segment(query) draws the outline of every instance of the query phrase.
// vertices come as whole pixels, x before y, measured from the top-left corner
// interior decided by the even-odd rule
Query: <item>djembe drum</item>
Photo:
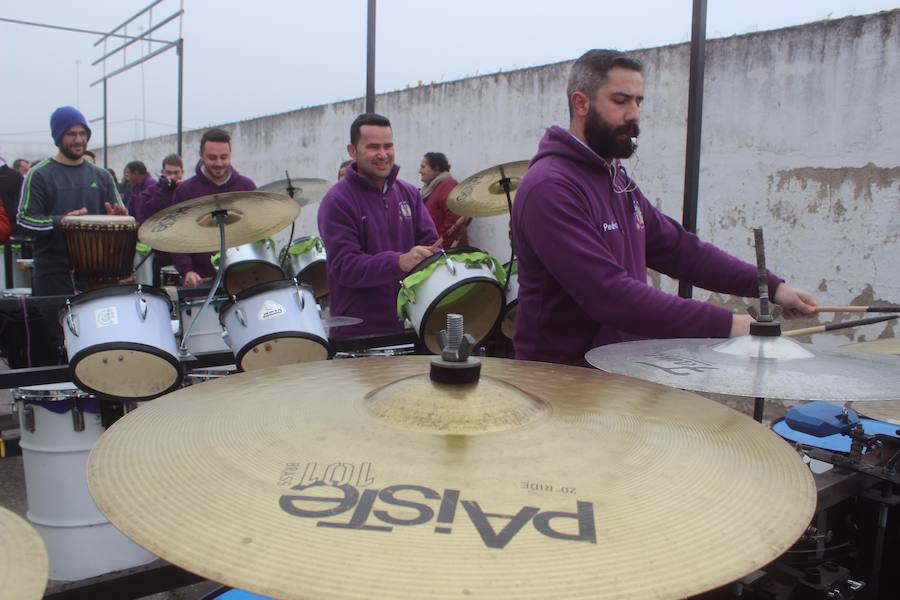
[[[76,278],[87,282],[89,287],[96,287],[106,284],[115,284],[131,275],[137,239],[137,226],[134,218],[130,216],[110,215],[85,215],[81,216],[67,216],[62,219],[62,226],[65,236],[71,263]]]

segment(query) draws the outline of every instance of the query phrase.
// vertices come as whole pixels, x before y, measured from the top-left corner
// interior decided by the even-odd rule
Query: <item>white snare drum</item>
[[[505,304],[503,290],[495,273],[500,268],[496,260],[476,248],[454,248],[444,253],[433,255],[420,263],[403,279],[397,304],[404,304],[400,318],[408,318],[424,344],[431,353],[440,354],[441,350],[437,336],[442,329],[446,329],[447,313],[463,314],[465,332],[472,335],[477,343],[484,339],[491,331],[497,322]],[[416,282],[422,275],[416,275],[427,272],[435,268],[425,280]]]
[[[508,282],[506,286],[506,304],[500,328],[501,333],[508,339],[513,339],[515,330],[515,323],[518,305],[518,287],[517,260],[513,260],[511,270],[510,263],[505,263],[504,268],[507,274]]]
[[[192,355],[201,352],[229,351],[230,348],[223,338],[224,333],[219,321],[221,306],[225,302],[225,298],[214,298],[206,309],[199,316],[200,321],[195,325],[186,345],[188,350]],[[200,298],[180,304],[180,335],[184,336],[190,328],[205,300]]]
[[[120,285],[93,290],[71,298],[60,312],[60,320],[64,333],[70,368],[74,381],[80,388],[104,397],[121,400],[148,400],[177,389],[181,381],[181,373],[175,337],[172,331],[170,315],[172,305],[168,296],[157,288],[134,285]]]
[[[296,363],[327,359],[330,354],[330,347],[313,294],[307,287],[298,285],[295,280],[289,279],[261,284],[237,294],[233,300],[223,305],[220,315],[220,321],[225,330],[239,369],[245,371]]]
[[[256,285],[283,279],[284,273],[278,262],[274,244],[271,240],[262,240],[227,249],[225,254],[224,265],[225,273],[222,285],[231,296]]]
[[[287,267],[289,276],[297,278],[300,282],[310,285],[317,300],[328,296],[329,289],[326,266],[326,252],[321,238],[308,236],[295,239],[286,251],[288,262]]]
[[[48,553],[50,578],[65,581],[82,579],[151,562],[157,558],[132,542],[111,525],[91,499],[86,485],[86,467],[88,456],[94,444],[104,431],[100,414],[100,401],[80,391],[69,383],[20,388],[13,390],[19,422],[27,499],[27,518],[43,538]]]

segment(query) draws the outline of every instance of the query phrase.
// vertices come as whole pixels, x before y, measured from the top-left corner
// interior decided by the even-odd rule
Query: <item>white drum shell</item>
[[[496,281],[499,288],[499,283],[493,271],[487,264],[469,265],[460,262],[454,261],[452,255],[448,256],[448,264],[441,264],[427,279],[417,286],[415,301],[408,302],[407,309],[408,318],[419,336],[423,339],[423,321],[428,314],[433,302],[439,299],[452,287],[458,284],[462,284],[469,280],[484,278]],[[422,339],[432,352],[440,352],[432,346],[434,340]],[[501,296],[500,303],[504,302]],[[472,331],[467,328],[467,333]]]
[[[304,337],[328,349],[328,340],[314,296],[308,288],[294,286],[293,284],[276,287],[270,284],[264,284],[258,287],[265,289],[254,293],[253,288],[245,291],[246,297],[233,304],[225,306],[222,313],[221,321],[227,333],[226,337],[236,358],[237,365],[244,370],[243,355],[265,338],[292,337]],[[298,289],[303,298],[302,308]],[[243,324],[238,316],[243,315]]]
[[[288,274],[293,277],[299,276],[308,268],[314,264],[326,261],[327,257],[325,249],[320,245],[315,245],[304,253],[296,255],[289,254]]]
[[[279,267],[276,253],[273,245],[267,242],[253,242],[239,246],[226,249],[224,263],[224,267],[226,271],[243,263],[254,262],[266,262]]]
[[[71,318],[64,309],[60,317],[71,369],[81,387],[109,397],[128,399],[150,399],[175,388],[180,381],[180,376],[169,389],[161,389],[146,393],[140,380],[142,373],[140,365],[131,363],[118,370],[110,369],[110,373],[122,376],[122,381],[109,381],[120,390],[133,384],[135,392],[126,394],[114,393],[86,384],[79,376],[79,362],[94,353],[114,348],[123,349],[125,355],[135,345],[141,345],[156,356],[161,356],[178,371],[177,343],[171,326],[170,301],[154,293],[136,294],[136,286],[124,286],[112,292],[108,287],[93,297],[81,299],[69,308]],[[146,315],[142,319],[141,298],[146,302]]]
[[[82,579],[151,562],[157,558],[135,544],[110,524],[91,499],[86,482],[86,464],[93,445],[104,431],[99,414],[83,412],[84,430],[75,431],[72,410],[59,414],[39,405],[31,404],[27,398],[38,399],[46,391],[46,399],[88,397],[69,383],[15,389],[13,393],[19,415],[22,452],[28,508],[26,516],[44,540],[48,554],[50,579],[69,581]],[[34,432],[27,430],[25,420],[26,406],[30,406],[34,419]]]
[[[192,355],[201,352],[228,351],[231,349],[223,338],[224,332],[219,320],[220,301],[214,299],[199,317],[199,321],[196,325],[187,341],[187,349]],[[180,304],[180,330],[181,336],[186,335],[202,306],[204,301],[200,300]]]

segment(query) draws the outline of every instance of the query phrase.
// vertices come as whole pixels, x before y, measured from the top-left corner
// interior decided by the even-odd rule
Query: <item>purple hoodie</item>
[[[239,174],[232,165],[229,179],[221,186],[214,184],[202,171],[202,161],[198,161],[195,171],[195,175],[181,182],[174,192],[172,204],[174,204],[201,197],[219,193],[256,190],[256,185],[252,180]],[[211,253],[177,254],[172,254],[172,262],[182,277],[192,270],[202,277],[211,277],[215,275],[215,270],[210,261]]]
[[[142,223],[150,215],[146,213],[145,208],[149,193],[156,187],[157,181],[153,176],[147,173],[143,181],[140,185],[133,185],[128,200],[128,207],[129,212],[135,219],[138,224]]]
[[[396,313],[396,303],[400,280],[405,276],[399,266],[399,256],[417,245],[429,245],[438,240],[434,225],[415,187],[396,178],[400,168],[395,165],[389,176],[384,191],[358,173],[355,161],[346,171],[344,178],[332,187],[323,199],[318,212],[318,227],[326,248],[330,311],[332,315],[360,317],[363,324],[335,329],[335,338],[371,334],[387,334],[402,331],[403,326]]]
[[[518,311],[514,338],[516,358],[586,366],[584,354],[593,347],[643,338],[727,338],[731,331],[732,313],[726,308],[665,293],[646,284],[647,267],[706,289],[746,297],[758,296],[756,268],[729,255],[684,230],[680,224],[653,207],[623,170],[619,171],[614,184],[606,163],[573,135],[560,127],[549,128],[518,190],[513,208],[513,233],[518,259]],[[770,273],[768,280],[770,298],[782,280]]]

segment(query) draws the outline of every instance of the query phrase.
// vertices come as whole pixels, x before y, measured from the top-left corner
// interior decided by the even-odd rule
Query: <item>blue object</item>
[[[271,600],[270,598],[235,589],[231,589],[215,597],[218,600]]]
[[[786,440],[834,452],[850,453],[851,439],[848,435],[838,434],[822,437],[818,437],[795,430],[788,426],[786,418],[773,423],[772,430]],[[893,424],[866,418],[858,419],[862,424],[866,435],[882,434],[897,437],[898,426]]]
[[[859,417],[856,411],[847,410],[846,417],[843,413],[843,409],[822,401],[817,401],[792,408],[788,411],[784,420],[791,429],[818,438],[822,438],[838,434],[844,434],[850,431],[859,421]]]
[[[51,132],[55,145],[59,146],[62,138],[66,131],[75,125],[81,124],[87,131],[89,140],[91,131],[83,114],[77,108],[70,106],[63,106],[56,109],[51,116],[50,122],[51,128]]]

